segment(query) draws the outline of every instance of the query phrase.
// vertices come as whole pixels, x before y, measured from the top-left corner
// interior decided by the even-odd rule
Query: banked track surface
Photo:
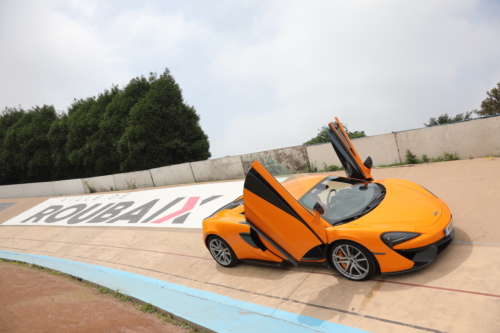
[[[352,282],[341,277],[334,271],[322,267],[306,266],[285,269],[267,268],[245,265],[227,269],[216,264],[202,243],[200,230],[158,228],[31,226],[16,226],[0,225],[0,250],[43,255],[113,268],[227,296],[235,299],[374,332],[500,332],[500,225],[498,216],[500,212],[500,160],[475,159],[415,166],[372,170],[375,178],[404,178],[423,185],[448,203],[453,213],[456,231],[455,241],[428,268],[412,273],[385,277],[377,276],[372,280],[364,282]],[[2,199],[0,203],[18,202],[0,212],[1,223],[45,200],[46,198]]]

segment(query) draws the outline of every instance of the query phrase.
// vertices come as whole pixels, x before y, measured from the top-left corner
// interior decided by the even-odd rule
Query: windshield
[[[333,225],[349,222],[364,215],[374,208],[381,202],[385,195],[385,189],[380,184],[365,182],[361,182],[358,180],[336,177],[327,177],[316,185],[301,198],[299,202],[308,209],[313,210],[314,205],[318,202],[323,206],[324,210],[323,219]]]

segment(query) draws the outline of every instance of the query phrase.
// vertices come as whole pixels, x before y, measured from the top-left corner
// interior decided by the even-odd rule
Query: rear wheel
[[[238,262],[238,258],[236,256],[234,252],[226,241],[224,241],[221,237],[213,235],[209,238],[208,242],[208,246],[211,254],[215,261],[221,265],[225,267],[231,267],[235,266]]]
[[[363,246],[357,243],[349,241],[338,241],[332,247],[331,256],[331,260],[337,271],[345,277],[351,280],[359,281],[366,280],[372,277],[376,271],[377,268],[375,260],[372,254]]]

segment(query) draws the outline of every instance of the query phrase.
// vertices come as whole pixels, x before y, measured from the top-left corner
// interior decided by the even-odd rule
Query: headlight
[[[389,232],[381,234],[381,239],[385,244],[391,248],[396,245],[401,243],[412,239],[420,235],[419,233],[407,232]]]

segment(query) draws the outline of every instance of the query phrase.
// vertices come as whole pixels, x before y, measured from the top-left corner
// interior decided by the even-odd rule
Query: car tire
[[[330,259],[332,264],[341,275],[353,281],[361,281],[369,279],[374,275],[378,268],[376,260],[371,252],[361,245],[352,241],[342,240],[334,243],[330,248]]]
[[[238,264],[238,259],[236,255],[232,249],[226,241],[220,237],[215,235],[213,235],[208,238],[207,245],[212,256],[217,263],[224,267],[232,267]]]

